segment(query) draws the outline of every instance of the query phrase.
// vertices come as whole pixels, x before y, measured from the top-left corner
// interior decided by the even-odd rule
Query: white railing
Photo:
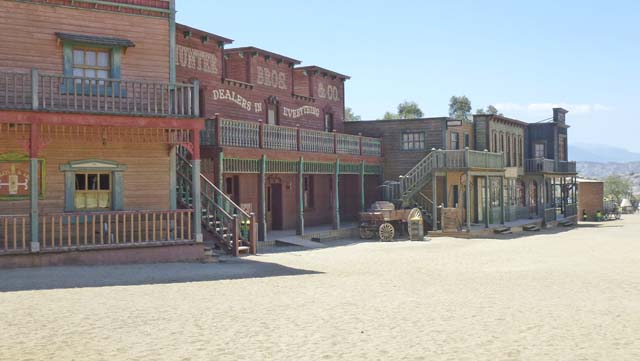
[[[30,240],[29,219],[29,215],[0,215],[0,254],[7,252],[12,252],[27,251],[28,249]]]

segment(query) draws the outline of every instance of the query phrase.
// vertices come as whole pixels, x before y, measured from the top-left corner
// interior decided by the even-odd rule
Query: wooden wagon
[[[372,239],[378,236],[381,241],[392,241],[395,237],[397,233],[405,232],[411,219],[420,218],[421,220],[422,214],[418,208],[396,210],[393,204],[389,202],[377,202],[372,205],[369,211],[360,213],[360,227],[359,225],[360,237],[363,239]]]

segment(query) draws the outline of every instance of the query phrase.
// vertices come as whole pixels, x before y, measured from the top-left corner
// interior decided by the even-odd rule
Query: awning
[[[121,48],[135,47],[135,44],[130,39],[108,37],[88,35],[79,34],[75,34],[56,32],[56,36],[61,40],[66,41],[71,41],[84,44],[91,45],[96,45],[112,47],[123,47]]]

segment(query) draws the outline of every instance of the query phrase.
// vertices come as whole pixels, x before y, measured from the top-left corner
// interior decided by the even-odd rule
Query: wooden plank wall
[[[62,47],[58,46],[55,32],[60,32],[125,38],[131,40],[136,44],[136,48],[130,48],[122,58],[122,79],[142,79],[164,81],[169,81],[169,23],[167,19],[129,15],[120,13],[11,1],[0,1],[0,69],[4,68],[26,70],[36,68],[46,72],[63,74],[63,60]]]

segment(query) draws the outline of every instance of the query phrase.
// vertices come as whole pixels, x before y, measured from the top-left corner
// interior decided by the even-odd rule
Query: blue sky
[[[178,0],[178,21],[235,40],[233,46],[255,46],[301,60],[304,65],[317,65],[352,76],[346,85],[346,104],[365,119],[377,119],[406,99],[416,101],[427,116],[446,116],[450,95],[468,95],[475,110],[493,103],[504,115],[532,122],[548,118],[554,105],[561,105],[571,111],[567,119],[572,126],[570,133],[571,142],[617,145],[640,153],[640,127],[638,113],[640,102],[640,1],[440,1],[307,1],[299,2]]]

